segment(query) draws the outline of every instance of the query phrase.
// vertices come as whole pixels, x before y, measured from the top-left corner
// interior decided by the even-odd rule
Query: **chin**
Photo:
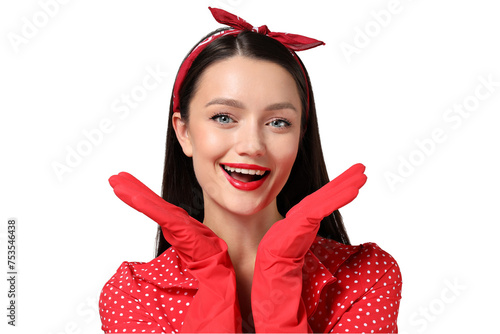
[[[264,206],[260,207],[255,207],[255,205],[249,206],[243,206],[239,205],[232,207],[235,209],[229,211],[236,215],[247,216],[251,216],[258,213],[264,209],[265,208]]]
[[[265,209],[274,202],[272,200],[260,203],[253,201],[245,200],[247,201],[237,201],[239,202],[231,201],[226,207],[226,209],[234,214],[244,216],[249,216],[257,214]]]

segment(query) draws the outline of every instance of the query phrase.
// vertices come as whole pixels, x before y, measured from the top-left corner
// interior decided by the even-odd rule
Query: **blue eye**
[[[212,115],[211,119],[219,123],[223,124],[227,124],[233,122],[229,115],[225,114],[217,114],[213,116]]]
[[[292,124],[288,121],[283,119],[277,119],[270,122],[270,124],[274,127],[283,128],[288,127]]]

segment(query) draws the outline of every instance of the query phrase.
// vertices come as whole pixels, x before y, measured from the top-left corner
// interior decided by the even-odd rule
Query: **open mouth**
[[[238,168],[231,167],[221,164],[222,169],[231,177],[236,180],[242,182],[246,183],[258,181],[262,179],[270,173],[269,169],[268,171],[252,169]]]

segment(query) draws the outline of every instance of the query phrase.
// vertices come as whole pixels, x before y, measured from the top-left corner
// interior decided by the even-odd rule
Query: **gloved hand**
[[[307,321],[307,311],[301,297],[302,289],[302,269],[305,255],[314,241],[322,219],[336,210],[352,201],[366,181],[364,173],[365,167],[361,164],[356,164],[315,192],[306,197],[288,211],[285,218],[275,223],[267,232],[259,244],[256,259],[251,293],[252,311],[256,332],[312,332]],[[277,295],[286,295],[278,305],[271,297]]]
[[[115,193],[120,199],[133,208],[143,213],[155,221],[161,226],[165,239],[175,248],[178,255],[186,264],[193,276],[197,278],[199,285],[198,290],[185,317],[182,332],[225,332],[232,333],[241,332],[241,318],[237,296],[235,273],[227,249],[227,244],[213,233],[209,228],[193,218],[183,209],[165,201],[133,176],[122,171],[117,175],[112,176],[109,181]]]

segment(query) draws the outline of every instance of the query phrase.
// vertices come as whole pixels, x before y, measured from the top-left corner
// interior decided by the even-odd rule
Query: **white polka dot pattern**
[[[308,313],[308,321],[313,332],[364,333],[397,333],[397,319],[401,294],[402,280],[398,265],[393,257],[372,242],[356,246],[347,246],[332,240],[317,237],[306,256],[303,268],[303,283],[302,298]],[[124,262],[113,277],[106,283],[101,292],[99,305],[103,332],[108,333],[176,333],[181,331],[184,318],[198,289],[198,282],[184,267],[182,262],[172,247],[157,258],[148,263],[134,262]]]
[[[182,268],[182,264],[174,249],[170,248],[161,255],[149,263],[131,262],[124,262],[113,276],[102,289],[99,303],[102,326],[102,330],[107,333],[175,333],[179,331],[182,325],[185,314],[198,288],[198,283],[195,278]]]
[[[313,332],[360,333],[397,333],[397,319],[401,297],[402,279],[398,264],[391,255],[384,251],[374,243],[367,243],[357,246],[346,246],[332,240],[322,238],[318,238],[311,248],[311,251],[328,271],[334,275],[333,282],[322,289],[316,287],[315,283],[329,284],[321,277],[313,278],[314,283],[306,285],[303,291],[303,299],[308,307],[315,308],[314,313],[310,314],[309,323]],[[311,296],[317,297],[310,299],[309,304],[306,300]]]

